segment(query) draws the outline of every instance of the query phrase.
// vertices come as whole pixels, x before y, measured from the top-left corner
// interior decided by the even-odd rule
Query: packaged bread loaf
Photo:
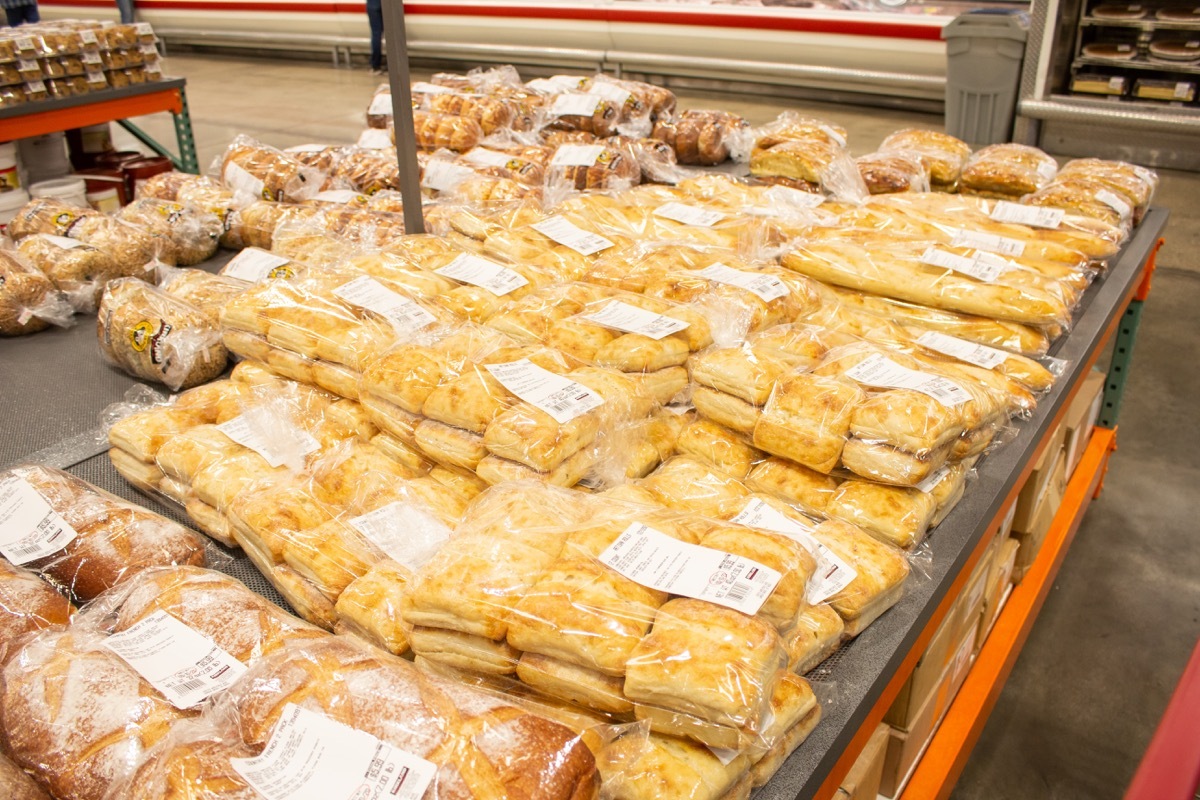
[[[47,631],[26,644],[10,661],[4,671],[4,690],[0,705],[6,729],[7,749],[16,763],[31,773],[58,798],[69,800],[101,799],[115,782],[130,775],[143,753],[163,738],[173,724],[195,713],[178,709],[116,653],[104,646],[108,637],[91,630]]]
[[[49,234],[34,234],[23,238],[17,245],[21,256],[48,277],[60,291],[64,293],[75,309],[86,313],[94,310],[107,281],[121,276],[122,272],[115,260],[106,252],[76,239]]]
[[[1133,223],[1139,224],[1158,186],[1159,179],[1155,171],[1130,163],[1098,159],[1083,158],[1069,161],[1060,169],[1058,177],[1063,179],[1074,178],[1082,178],[1099,182],[1130,204],[1134,210]]]
[[[490,135],[498,130],[512,128],[520,115],[520,109],[516,104],[501,98],[472,93],[460,93],[449,92],[430,95],[425,99],[425,103],[430,111],[439,114],[463,116],[474,120],[479,124],[484,135]]]
[[[230,698],[237,720],[241,741],[258,753],[275,737],[284,736],[299,718],[315,717],[329,735],[381,742],[433,765],[418,776],[433,794],[478,798],[500,795],[546,799],[595,797],[600,783],[593,757],[579,735],[564,726],[457,683],[420,671],[410,664],[386,657],[342,638],[331,637],[312,643],[293,646],[253,667]],[[350,770],[345,762],[332,767],[343,775]],[[316,694],[310,689],[320,683],[331,689]],[[370,764],[369,750],[361,758],[364,772]]]
[[[141,508],[115,498],[66,473],[46,467],[22,465],[3,473],[5,495],[25,515],[10,519],[3,530],[7,544],[4,553],[10,562],[33,570],[81,601],[87,601],[146,567],[204,563],[203,541],[197,534]],[[37,520],[32,526],[19,520]]]
[[[445,148],[457,152],[464,152],[478,145],[484,136],[483,129],[477,121],[465,116],[430,112],[416,111],[413,115],[417,146],[421,149],[431,151]]]
[[[246,200],[257,199],[280,202],[298,202],[318,193],[325,178],[320,172],[277,150],[247,136],[237,136],[223,155],[220,168],[221,178],[227,188]]]
[[[227,354],[219,332],[211,317],[198,308],[136,278],[126,278],[108,283],[98,309],[97,332],[102,353],[109,362],[142,379],[164,384],[173,389],[188,388],[215,378],[225,370]]]
[[[879,152],[893,152],[910,153],[920,158],[929,170],[931,186],[936,191],[956,191],[963,167],[971,153],[969,145],[951,135],[936,131],[917,129],[902,129],[891,134],[884,139],[879,148]]]
[[[160,287],[163,291],[192,305],[201,310],[215,326],[219,326],[221,310],[227,302],[249,288],[244,281],[210,273],[199,269],[180,269],[165,267],[160,270]]]
[[[1124,194],[1111,190],[1106,182],[1076,175],[1060,177],[1022,198],[1022,203],[1029,205],[1056,208],[1099,220],[1115,227],[1131,225],[1136,207]]]
[[[181,266],[190,266],[206,260],[215,253],[222,231],[221,221],[215,216],[201,209],[174,202],[147,198],[136,200],[123,208],[119,214],[122,219],[146,230],[162,243],[160,253],[172,253],[172,262]]]
[[[1037,191],[1052,181],[1057,173],[1057,163],[1052,157],[1035,147],[1011,143],[989,145],[973,153],[964,165],[961,175],[961,191],[971,194],[1012,199]]]
[[[688,109],[674,116],[658,120],[655,125],[651,137],[665,142],[674,149],[679,163],[687,165],[715,165],[727,161],[738,145],[737,139],[746,134],[749,124],[744,118],[723,111]]]
[[[1077,297],[1068,286],[1028,270],[1007,269],[1002,258],[970,248],[940,247],[871,230],[861,229],[814,236],[802,241],[782,259],[784,266],[816,279],[847,288],[949,310],[1027,324],[1067,326],[1070,321],[1070,302]]]
[[[547,202],[554,206],[573,191],[618,191],[629,188],[640,181],[641,169],[631,149],[624,147],[599,144],[573,145],[569,144],[557,148],[547,167],[546,178]]]
[[[919,156],[902,152],[877,152],[855,158],[855,163],[870,194],[887,194],[901,192],[930,192],[930,184],[928,170]]]
[[[36,269],[12,251],[0,250],[0,336],[15,336],[44,330],[52,324],[64,327],[71,325],[74,309],[67,299],[44,274]]]
[[[12,800],[51,800],[50,795],[31,777],[6,756],[0,756],[0,792]]]
[[[143,277],[148,263],[156,257],[153,238],[141,229],[87,208],[82,208],[49,198],[38,198],[22,207],[8,224],[7,232],[11,238],[18,241],[32,234],[42,233],[75,239],[105,252],[117,265],[121,275]]]
[[[6,560],[0,560],[0,664],[6,662],[10,653],[14,652],[25,635],[44,630],[64,630],[74,609],[69,600],[32,572],[13,565]],[[4,787],[4,778],[0,778],[0,787]]]

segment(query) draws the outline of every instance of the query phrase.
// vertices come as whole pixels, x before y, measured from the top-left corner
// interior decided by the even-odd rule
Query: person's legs
[[[366,7],[371,33],[370,66],[372,70],[381,70],[382,64],[383,13],[381,0],[367,0]]]
[[[133,24],[135,21],[134,0],[116,0],[120,15],[121,24]]]
[[[32,4],[5,9],[7,25],[15,27],[24,23],[35,23],[41,20],[36,5]]]

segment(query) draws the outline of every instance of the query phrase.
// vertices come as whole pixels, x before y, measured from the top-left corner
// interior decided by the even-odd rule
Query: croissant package
[[[225,370],[227,354],[214,319],[199,308],[136,278],[122,278],[108,283],[100,302],[97,319],[97,331],[101,352],[106,361],[141,379],[163,384],[174,390],[191,387],[215,378]]]
[[[689,456],[679,456],[668,461],[637,485],[649,491],[655,502],[684,512],[689,510],[785,536],[801,546],[816,561],[815,571],[806,588],[807,607],[783,635],[794,671],[806,673],[836,648],[841,639],[856,635],[897,601],[910,568],[902,553],[870,532],[810,509],[815,505],[813,485],[804,488],[804,480],[795,469],[753,475],[742,482]]]
[[[47,277],[59,291],[65,294],[74,309],[85,313],[94,312],[105,284],[111,280],[122,276],[122,270],[113,257],[105,251],[75,239],[49,234],[32,234],[21,239],[17,248],[21,257]],[[0,258],[6,258],[7,254],[0,254]]]
[[[16,336],[45,330],[52,324],[62,327],[71,326],[74,308],[65,295],[57,290],[51,280],[17,254],[6,250],[0,250],[0,336]]]
[[[778,119],[756,130],[750,161],[750,174],[759,179],[783,179],[796,188],[823,191],[840,200],[859,201],[867,196],[868,192],[858,169],[846,148],[846,131],[821,120],[799,116],[793,112],[784,112]]]
[[[227,347],[236,354],[264,363],[280,375],[319,387],[351,399],[358,399],[358,382],[364,366],[400,339],[440,321],[452,321],[454,315],[421,302],[399,287],[362,273],[329,271],[309,274],[294,280],[259,284],[227,303],[222,314],[222,334]]]
[[[928,170],[933,191],[957,192],[962,171],[971,152],[968,144],[948,134],[935,131],[916,129],[904,129],[894,132],[885,138],[878,149],[882,153],[897,152],[919,158]]]
[[[120,210],[120,218],[149,232],[156,240],[159,259],[180,266],[189,266],[201,263],[211,257],[216,251],[222,231],[221,220],[207,211],[175,202],[146,198],[133,201]]]
[[[877,152],[855,158],[855,163],[870,195],[904,192],[930,192],[929,173],[922,160],[918,155],[901,152]]]
[[[325,177],[321,172],[278,150],[246,136],[237,136],[223,154],[219,170],[222,182],[243,203],[258,199],[279,202],[299,202],[319,193]]]
[[[778,630],[789,628],[806,605],[803,590],[816,564],[805,550],[786,537],[659,509],[522,484],[504,484],[476,499],[453,537],[417,574],[405,616],[413,625],[412,649],[422,659],[489,674],[512,674],[544,694],[611,714],[648,721],[653,729],[723,747],[739,748],[760,740],[768,703],[787,666]],[[745,582],[770,574],[775,585],[771,590],[732,587],[704,590],[688,576],[677,583],[638,568],[649,551],[679,556],[683,575],[695,577],[724,558]],[[623,559],[621,553],[628,545],[638,548]]]
[[[1035,192],[1047,185],[1055,178],[1058,168],[1055,159],[1036,147],[1011,143],[1002,143],[987,146],[973,153],[968,159],[962,170],[960,192],[1004,199],[1018,199],[1023,195]]]
[[[3,527],[5,544],[1,552],[14,565],[26,567],[83,603],[89,600],[147,567],[205,563],[203,538],[169,520],[107,494],[81,480],[59,470],[33,465],[11,468],[0,475],[0,489],[6,499],[5,506],[15,510]]]
[[[483,233],[482,254],[502,261],[523,262],[548,270],[562,281],[579,280],[588,270],[597,254],[616,246],[630,243],[628,237],[577,213],[568,200],[560,208],[558,213],[522,224],[516,226],[500,225],[488,228]]]
[[[326,637],[310,643],[297,642],[257,663],[203,718],[176,726],[120,790],[128,797],[158,797],[185,774],[190,793],[196,798],[249,798],[273,791],[281,774],[300,787],[318,785],[338,795],[366,786],[398,787],[410,795],[463,798],[511,797],[532,800],[579,800],[596,798],[601,783],[594,758],[582,735],[548,717],[526,710],[496,696],[422,670],[339,637]],[[281,746],[297,735],[314,743],[316,755]]]

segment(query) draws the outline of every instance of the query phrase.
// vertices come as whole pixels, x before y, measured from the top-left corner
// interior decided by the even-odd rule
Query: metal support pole
[[[1128,373],[1133,361],[1133,349],[1141,319],[1144,303],[1140,300],[1133,300],[1126,309],[1115,337],[1113,354],[1104,389],[1101,412],[1097,424],[1106,428],[1116,428],[1124,392],[1128,381]]]
[[[397,154],[406,233],[425,233],[421,196],[419,170],[411,100],[410,79],[404,16],[403,0],[382,0],[384,25],[393,113],[395,145]]]

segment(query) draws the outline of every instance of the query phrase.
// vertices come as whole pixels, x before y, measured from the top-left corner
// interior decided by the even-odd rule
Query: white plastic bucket
[[[29,185],[67,175],[72,171],[67,154],[65,135],[59,132],[19,140],[18,145],[19,159]]]
[[[82,178],[73,178],[69,177],[39,182],[31,185],[29,191],[33,198],[50,198],[81,207],[88,207],[88,203],[85,182]]]
[[[96,210],[105,213],[113,213],[121,210],[120,196],[115,188],[111,188],[93,192],[86,193],[86,199],[89,205]]]
[[[18,210],[31,200],[29,193],[22,189],[17,189],[0,193],[0,232],[4,231],[8,223],[16,214]]]

